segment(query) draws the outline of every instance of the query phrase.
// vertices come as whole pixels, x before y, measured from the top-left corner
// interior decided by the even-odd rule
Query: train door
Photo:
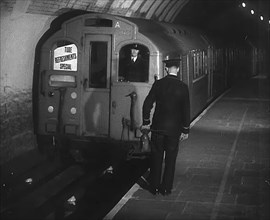
[[[152,75],[150,75],[149,67],[150,55],[149,48],[142,44],[130,42],[130,44],[122,45],[115,51],[119,51],[118,62],[118,70],[113,78],[111,88],[111,104],[110,133],[110,137],[117,140],[137,140],[139,133],[139,127],[141,124],[141,111],[144,100],[149,91],[154,80],[154,75],[158,71],[151,71]],[[134,55],[136,58],[134,61]]]
[[[83,70],[83,80],[82,103],[82,126],[84,136],[107,137],[109,134],[109,120],[110,86],[111,57],[111,36],[107,35],[92,35],[88,34],[85,38],[84,65]]]

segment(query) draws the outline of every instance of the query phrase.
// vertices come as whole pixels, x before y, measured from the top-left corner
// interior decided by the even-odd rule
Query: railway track
[[[138,179],[148,168],[148,159],[143,159],[119,160],[116,168],[113,173],[106,172],[106,168],[110,165],[106,157],[91,154],[84,162],[78,162],[74,160],[65,161],[65,164],[58,156],[52,161],[45,159],[29,167],[24,171],[5,174],[1,180],[1,220],[22,219],[43,219],[47,220],[60,219],[102,219],[114,206]]]

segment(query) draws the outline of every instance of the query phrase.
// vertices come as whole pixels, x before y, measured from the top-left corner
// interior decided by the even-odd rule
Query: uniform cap
[[[179,67],[180,65],[180,60],[182,59],[178,58],[174,58],[174,59],[163,60],[164,64],[165,62],[166,67],[170,67],[174,66]]]
[[[136,44],[132,44],[131,47],[131,49],[134,49],[139,50],[139,46]]]

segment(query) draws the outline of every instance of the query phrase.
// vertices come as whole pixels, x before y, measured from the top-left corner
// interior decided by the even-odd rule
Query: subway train
[[[230,86],[233,72],[241,65],[249,63],[252,70],[252,50],[244,48],[224,47],[201,31],[194,28],[151,20],[135,18],[130,18],[98,13],[88,13],[74,17],[63,22],[60,29],[46,38],[40,46],[37,56],[38,69],[34,71],[33,90],[34,127],[38,145],[44,147],[56,148],[60,146],[65,149],[67,141],[86,142],[90,149],[98,142],[122,144],[126,149],[139,149],[140,129],[142,122],[142,105],[153,83],[166,75],[166,69],[163,60],[179,57],[180,70],[178,77],[188,85],[190,94],[191,118],[196,117],[205,107]],[[140,58],[144,60],[146,67],[143,77],[135,77],[129,80],[125,79],[125,63],[130,54],[131,48],[135,45],[138,49]]]

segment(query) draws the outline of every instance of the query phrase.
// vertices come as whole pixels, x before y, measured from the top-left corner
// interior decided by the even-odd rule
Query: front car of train
[[[66,21],[62,24],[61,29],[48,38],[42,45],[40,52],[40,64],[38,80],[34,81],[38,93],[36,102],[37,116],[35,120],[36,133],[42,142],[46,139],[55,144],[55,140],[60,143],[68,139],[84,140],[119,141],[128,143],[133,142],[137,143],[140,137],[141,113],[143,102],[154,81],[166,75],[162,61],[171,56],[182,56],[195,47],[192,43],[191,36],[182,35],[157,22],[140,19],[124,18],[110,15],[98,14],[85,14]],[[182,65],[180,78],[189,83],[188,69],[184,66],[189,64],[185,61]],[[137,56],[135,63],[131,63],[131,56]],[[203,47],[208,48],[205,42]],[[141,62],[136,66],[136,62]]]

